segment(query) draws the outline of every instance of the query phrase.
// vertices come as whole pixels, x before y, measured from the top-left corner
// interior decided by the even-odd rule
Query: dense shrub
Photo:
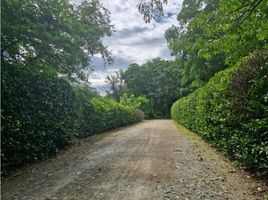
[[[140,109],[134,109],[134,120],[137,121],[142,121],[143,120],[145,116],[144,112]]]
[[[252,168],[268,168],[268,81],[267,77],[268,73],[268,51],[264,50],[261,52],[256,52],[250,57],[246,58],[235,66],[216,74],[204,87],[197,90],[188,96],[181,99],[174,103],[171,110],[173,119],[177,122],[200,134],[225,153],[229,155],[242,165]]]
[[[2,66],[1,85],[2,98],[1,113],[1,122],[2,126],[1,135],[2,153],[1,151],[2,167],[3,170],[11,167],[31,162],[39,159],[43,159],[52,154],[56,153],[59,149],[64,147],[74,136],[74,128],[72,123],[77,114],[77,103],[76,96],[68,82],[62,79],[58,78],[54,75],[36,70],[4,65]]]
[[[138,115],[136,116],[142,120],[145,119],[143,118],[149,119],[150,112],[150,101],[146,97],[142,96],[135,97],[134,95],[129,95],[126,93],[124,93],[120,98],[120,102],[118,102],[122,105],[127,106],[131,108],[136,109],[135,113]]]
[[[126,106],[121,105],[115,101],[111,99],[105,98],[94,98],[91,100],[87,102],[89,103],[84,104],[83,112],[84,120],[83,134],[80,136],[86,136],[115,128],[129,124],[135,121],[138,121],[136,117],[135,116],[134,109],[132,109]]]
[[[120,104],[110,99],[100,98],[95,98],[96,92],[88,88],[77,85],[72,87],[69,82],[63,79],[58,77],[53,73],[44,72],[37,70],[13,66],[8,66],[4,65],[2,68],[2,75],[1,79],[2,89],[2,98],[1,117],[2,121],[1,139],[2,149],[1,153],[2,169],[4,173],[14,167],[42,159],[54,154],[67,145],[74,137],[82,137],[98,133],[132,123],[141,119],[137,114],[134,109]]]

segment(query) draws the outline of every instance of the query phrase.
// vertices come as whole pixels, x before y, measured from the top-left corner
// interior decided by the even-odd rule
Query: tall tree
[[[220,52],[224,52],[226,55],[226,63],[230,65],[236,63],[240,59],[258,49],[267,48],[268,40],[268,11],[267,0],[250,0],[246,1],[242,0],[223,0],[225,1],[220,1],[219,8],[211,13],[208,17],[199,19],[200,24],[204,24],[204,31],[210,42],[200,42],[200,48],[202,45],[200,57],[212,57]]]
[[[141,66],[134,64],[130,65],[128,69],[123,73],[123,78],[125,82],[126,88],[126,92],[129,94],[133,94],[136,96],[144,96],[150,100],[151,109],[151,113],[150,117],[155,118],[166,118],[170,117],[170,108],[173,102],[180,97],[180,92],[179,90],[181,85],[180,78],[179,67],[178,69],[173,61],[166,61],[158,58],[144,64]]]
[[[107,92],[106,90],[107,96],[107,97],[111,98],[119,102],[120,100],[120,96],[122,96],[124,92],[125,87],[124,85],[124,81],[122,77],[123,72],[121,69],[118,73],[117,71],[114,75],[108,75],[106,78],[106,82],[109,84],[110,88]]]
[[[145,22],[147,23],[151,22],[152,19],[155,19],[164,15],[163,6],[163,4],[167,4],[167,0],[147,0],[149,1],[144,0],[140,0],[140,1],[137,6],[139,11],[143,16]]]
[[[178,21],[178,26],[173,26],[165,32],[165,36],[172,54],[176,56],[178,67],[181,68],[182,82],[183,87],[186,95],[199,85],[201,86],[211,78],[216,72],[220,71],[233,64],[245,56],[251,53],[257,49],[267,48],[268,40],[268,11],[267,0],[201,0],[183,0],[182,8],[177,17]],[[140,12],[144,15],[145,21],[148,22],[155,17],[157,13],[163,14],[163,5],[167,2],[164,0],[149,0],[147,1],[142,1],[139,8]]]
[[[222,52],[220,52],[213,57],[209,58],[200,56],[202,46],[200,42],[208,42],[208,38],[204,30],[203,25],[201,25],[199,21],[203,18],[208,16],[215,10],[219,7],[219,0],[210,1],[190,0],[185,0],[181,11],[178,15],[179,26],[173,26],[165,32],[165,36],[172,54],[176,56],[177,61],[178,65],[182,70],[182,82],[184,86],[184,90],[185,94],[191,92],[195,89],[197,85],[202,86],[206,82],[217,72],[225,68],[226,68],[225,61],[225,54]]]
[[[102,42],[102,37],[111,35],[113,27],[110,23],[109,14],[108,10],[101,5],[98,0],[84,1],[80,5],[73,4],[67,0],[3,0],[1,3],[1,24],[2,28],[1,35],[1,61],[10,64],[20,64],[33,67],[46,65],[54,69],[59,73],[78,78],[85,79],[85,73],[82,71],[88,66],[93,55],[101,54],[105,61],[110,63],[112,60],[110,53]]]

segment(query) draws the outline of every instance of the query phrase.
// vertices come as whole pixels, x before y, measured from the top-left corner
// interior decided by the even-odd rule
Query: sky
[[[142,64],[149,60],[160,56],[163,59],[173,59],[170,55],[164,35],[165,31],[170,27],[177,24],[176,17],[181,8],[182,0],[168,0],[168,4],[163,6],[165,15],[162,18],[147,24],[144,22],[143,17],[138,11],[137,5],[141,0],[99,0],[111,13],[110,17],[111,21],[115,28],[116,32],[113,33],[111,37],[105,37],[103,41],[105,45],[107,45],[109,50],[111,51],[114,58],[114,64],[105,66],[101,58],[102,57],[95,56],[92,60],[94,71],[90,77],[89,80],[94,88],[96,88],[103,96],[108,88],[108,84],[104,81],[107,75],[113,74],[121,69],[125,69],[132,63]],[[71,0],[75,3],[78,3],[82,0]]]

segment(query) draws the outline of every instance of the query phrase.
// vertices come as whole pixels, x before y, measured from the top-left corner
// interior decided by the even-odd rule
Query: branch
[[[248,14],[243,20],[238,23],[242,24],[249,16],[250,18],[250,16],[252,13],[256,8],[256,7],[260,5],[263,0],[261,0],[257,1],[257,2],[252,8]]]

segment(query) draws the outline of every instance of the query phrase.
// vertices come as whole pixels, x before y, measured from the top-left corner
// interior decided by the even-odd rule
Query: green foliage
[[[268,144],[268,96],[267,92],[268,84],[267,73],[268,75],[268,53],[266,49],[255,53],[250,57],[243,60],[233,67],[218,73],[204,86],[186,97],[180,99],[173,104],[171,112],[174,120],[192,130],[197,132],[210,141],[217,147],[225,153],[229,155],[242,165],[253,168],[268,168],[268,158],[267,160],[268,150],[267,148]]]
[[[44,71],[33,68],[27,68],[24,66],[13,66],[5,64],[2,68],[1,84],[2,94],[1,120],[2,124],[1,137],[1,150],[2,172],[4,173],[8,170],[21,165],[49,157],[68,145],[70,141],[76,137],[83,137],[87,136],[142,120],[142,116],[140,112],[135,109],[120,104],[110,99],[98,98],[97,92],[87,86],[75,85],[71,86],[69,82],[57,76],[55,72]]]
[[[137,6],[139,11],[143,16],[145,22],[147,23],[151,22],[152,19],[156,19],[164,15],[163,8],[163,3],[166,4],[167,4],[167,0],[150,0],[148,1],[140,1],[138,5]]]
[[[83,128],[83,134],[80,136],[86,136],[112,129],[132,123],[136,121],[136,119],[134,113],[134,109],[131,108],[126,106],[121,105],[115,101],[111,99],[105,98],[93,98],[93,99],[89,101],[84,105],[83,110],[83,115],[85,122]]]
[[[144,117],[144,112],[140,109],[134,109],[134,120],[138,122],[143,120],[145,116]]]
[[[106,61],[111,62],[110,54],[107,49],[102,43],[102,37],[111,35],[112,29],[110,22],[108,10],[103,7],[98,0],[88,1],[83,1],[80,5],[73,4],[68,0],[3,0],[1,3],[1,61],[12,64],[22,64],[26,66],[33,66],[42,65],[49,66],[58,72],[74,78],[86,79],[85,75],[82,71],[89,65],[92,55],[101,54]]]
[[[267,30],[268,15],[267,0],[251,0],[247,1],[241,0],[184,0],[183,2],[182,9],[178,15],[179,27],[172,26],[167,32],[166,37],[170,47],[174,55],[176,55],[178,59],[184,59],[183,55],[194,56],[193,58],[189,57],[191,62],[195,62],[194,58],[204,60],[210,63],[210,59],[216,56],[222,55],[224,63],[233,64],[243,57],[254,51],[254,50],[267,47],[268,29]],[[208,67],[206,63],[205,63],[204,67]],[[217,65],[211,66],[215,68]]]
[[[241,0],[184,0],[181,10],[177,17],[180,26],[173,26],[165,32],[165,36],[172,54],[176,56],[176,61],[178,66],[181,70],[181,79],[182,85],[181,90],[183,95],[191,93],[196,88],[191,88],[194,81],[206,82],[216,73],[227,68],[228,66],[233,65],[241,59],[258,49],[267,48],[268,28],[267,30],[268,18],[268,14],[267,0],[251,0],[247,1]]]
[[[134,109],[138,109],[142,111],[147,119],[149,118],[150,106],[149,101],[150,100],[143,96],[134,97],[136,96],[132,95],[128,96],[125,92],[124,95],[120,97],[120,104],[126,106],[127,106]],[[139,112],[141,111],[136,111]]]
[[[173,26],[165,32],[165,36],[172,55],[176,56],[176,65],[180,84],[176,86],[179,97],[189,95],[177,101],[172,108],[172,116],[176,121],[197,132],[210,141],[216,146],[242,164],[251,167],[268,167],[268,125],[267,106],[268,102],[267,91],[267,75],[268,13],[267,0],[184,0],[180,12],[177,17],[179,25]],[[149,1],[149,8],[159,8],[160,13],[163,9],[162,5],[163,1]],[[139,9],[150,17],[150,9],[145,9]],[[245,56],[249,56],[252,52],[256,52],[247,60],[241,61]],[[136,88],[143,88],[144,83],[140,80],[140,85],[136,84]],[[142,79],[147,80],[148,73],[144,73]],[[133,68],[132,72],[139,71]],[[143,93],[149,93],[145,89]],[[157,90],[152,92],[158,94]]]
[[[200,45],[204,45],[200,54],[200,58],[207,54],[210,57],[220,52],[225,52],[226,58],[226,63],[233,64],[243,57],[248,55],[256,49],[267,48],[268,28],[267,30],[268,14],[267,0],[250,0],[246,1],[242,0],[225,0],[219,2],[219,8],[215,10],[202,19],[199,19],[200,24],[207,22],[203,27],[205,35],[206,35],[210,42],[209,43],[205,41],[200,43]]]
[[[109,91],[105,91],[107,92],[107,94],[106,96],[115,100],[119,102],[120,101],[120,97],[124,92],[125,89],[123,80],[122,78],[123,72],[121,69],[118,73],[117,71],[115,75],[109,75],[106,77],[106,81],[109,85],[110,87]]]
[[[136,107],[136,108],[141,110],[143,112],[144,118],[149,119],[150,109],[150,103],[149,99],[143,96],[138,96],[136,99],[136,103],[137,101],[139,106]]]
[[[87,135],[85,131],[85,127],[87,127],[87,123],[88,123],[86,119],[87,118],[84,114],[84,110],[88,105],[90,100],[96,97],[99,97],[99,95],[96,91],[96,90],[86,85],[82,85],[78,84],[77,85],[73,85],[73,89],[76,94],[78,103],[78,115],[76,119],[73,123],[75,126],[76,124],[76,136],[81,137],[83,137]]]
[[[146,63],[141,66],[134,64],[130,65],[128,69],[123,73],[122,77],[125,83],[125,89],[126,93],[135,95],[136,96],[143,96],[149,99],[150,105],[150,110],[148,114],[144,109],[146,118],[170,118],[170,108],[172,104],[176,99],[180,97],[179,91],[178,91],[181,85],[179,69],[174,62],[170,61],[165,61],[158,58]]]
[[[1,77],[2,95],[1,120],[2,124],[1,136],[2,153],[1,151],[2,166],[2,170],[37,160],[46,158],[55,153],[60,149],[65,147],[71,139],[75,136],[73,124],[77,115],[78,106],[76,96],[68,82],[62,79],[58,78],[53,74],[30,69],[19,66],[2,65],[2,73]]]
[[[219,0],[207,0],[203,1],[195,0],[185,0],[183,3],[182,10],[178,15],[178,19],[180,26],[173,26],[165,32],[165,36],[172,54],[176,56],[176,60],[177,64],[181,71],[182,90],[183,94],[188,94],[196,89],[191,86],[194,81],[206,82],[217,72],[226,68],[225,61],[226,57],[224,52],[219,52],[212,55],[214,56],[209,56],[202,53],[205,45],[209,44],[210,40],[205,30],[206,24],[205,20],[210,17],[211,13],[218,9],[219,5]]]

